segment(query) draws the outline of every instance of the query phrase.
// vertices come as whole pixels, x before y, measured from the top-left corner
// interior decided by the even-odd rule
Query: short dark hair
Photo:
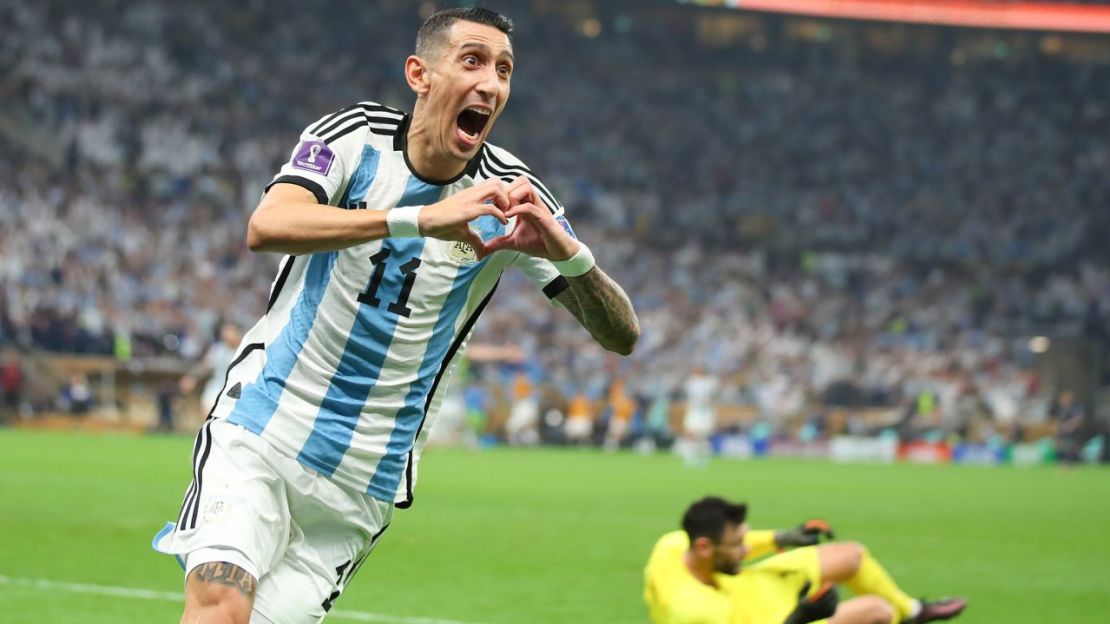
[[[425,56],[442,43],[446,33],[455,22],[460,20],[484,24],[498,29],[512,39],[513,23],[511,19],[503,15],[481,7],[447,9],[437,12],[427,18],[417,33],[415,50],[417,55]]]
[[[705,497],[691,505],[686,511],[682,520],[682,526],[689,538],[691,544],[699,537],[708,537],[715,543],[719,543],[723,537],[726,526],[730,524],[739,525],[745,521],[747,510],[746,503],[731,503],[719,497]]]

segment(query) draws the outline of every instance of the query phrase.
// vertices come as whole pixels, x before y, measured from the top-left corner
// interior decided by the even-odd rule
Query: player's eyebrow
[[[464,51],[468,49],[478,49],[488,55],[492,54],[492,50],[487,44],[479,42],[466,42],[460,46],[460,51]],[[498,56],[507,56],[510,62],[515,62],[515,58],[510,50],[506,49]]]

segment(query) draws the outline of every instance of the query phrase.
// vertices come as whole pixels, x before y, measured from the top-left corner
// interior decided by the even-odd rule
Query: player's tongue
[[[458,127],[467,138],[472,139],[476,139],[481,133],[489,119],[489,115],[474,108],[466,108],[458,116],[456,122]]]

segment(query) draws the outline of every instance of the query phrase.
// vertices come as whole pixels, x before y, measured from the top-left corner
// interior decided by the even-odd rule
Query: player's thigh
[[[292,522],[289,544],[281,561],[266,575],[261,578],[254,606],[255,611],[276,624],[312,624],[320,621],[332,607],[381,538],[389,524],[393,506],[360,493],[348,490],[327,479],[306,472],[303,479],[291,479],[293,493],[291,494]]]
[[[820,564],[821,580],[825,582],[841,583],[853,577],[859,570],[865,550],[861,544],[854,542],[835,542],[816,546]]]
[[[836,612],[833,617],[827,620],[828,624],[891,624],[895,617],[895,611],[886,601],[877,596],[862,596],[843,601],[838,604]]]

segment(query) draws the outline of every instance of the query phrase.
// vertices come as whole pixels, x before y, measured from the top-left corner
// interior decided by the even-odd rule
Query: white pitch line
[[[93,594],[135,599],[180,602],[184,602],[184,595],[180,593],[127,587],[109,586],[31,578],[11,577],[0,574],[0,585],[6,585],[52,591]],[[481,623],[433,618],[397,616],[356,611],[336,610],[329,613],[328,619],[339,618],[367,622],[378,622],[390,624],[479,624]]]

